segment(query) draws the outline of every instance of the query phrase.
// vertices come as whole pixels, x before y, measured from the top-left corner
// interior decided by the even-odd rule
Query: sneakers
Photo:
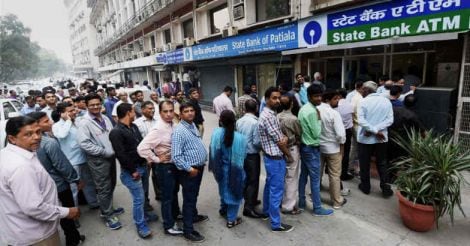
[[[165,230],[164,233],[168,235],[174,236],[178,236],[183,234],[183,230],[180,228],[175,224],[173,227]]]
[[[263,220],[268,220],[270,218],[269,214],[261,214],[260,218]]]
[[[143,228],[138,229],[138,232],[137,230],[139,237],[140,237],[144,239],[150,237],[152,234],[151,230],[146,226],[141,227]]]
[[[159,218],[158,215],[153,213],[148,212],[146,213],[145,214],[145,218],[146,222],[153,222],[158,221]]]
[[[313,215],[316,216],[320,217],[325,216],[329,216],[333,214],[335,212],[331,209],[326,209],[322,207],[318,208],[313,210]]]
[[[334,209],[339,209],[343,207],[347,202],[347,199],[345,198],[343,198],[343,202],[339,205],[333,206]]]
[[[121,228],[122,226],[122,225],[119,220],[116,216],[112,216],[106,219],[106,226],[112,230],[116,230]]]
[[[348,188],[343,188],[341,191],[341,195],[343,196],[347,196],[350,195],[350,189]]]
[[[205,241],[204,235],[203,237],[199,232],[195,231],[191,232],[193,233],[188,234],[184,234],[184,238],[188,241],[195,243],[200,243]]]
[[[201,214],[197,215],[193,220],[193,223],[198,223],[203,222],[209,220],[209,217],[206,215],[199,215]]]
[[[117,216],[123,214],[125,212],[124,208],[120,207],[116,208],[112,211],[112,212],[110,216]],[[102,213],[100,215],[101,218],[106,218],[107,216]]]
[[[278,228],[272,229],[272,232],[289,232],[293,230],[294,228],[293,226],[286,224],[282,224],[281,222],[281,226]]]

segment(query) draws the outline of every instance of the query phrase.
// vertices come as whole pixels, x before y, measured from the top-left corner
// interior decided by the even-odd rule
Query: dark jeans
[[[185,235],[190,234],[194,231],[193,224],[194,217],[197,217],[197,212],[196,205],[204,169],[204,165],[199,167],[193,167],[199,170],[198,174],[194,177],[190,177],[188,172],[184,170],[178,172],[178,178],[182,186],[183,200],[183,230]]]
[[[260,169],[260,153],[254,154],[247,154],[244,163],[244,168],[246,175],[246,182],[244,192],[244,197],[245,201],[244,208],[250,210],[255,210],[256,202],[258,198],[259,185]]]
[[[160,200],[162,195],[161,186],[161,185],[158,179],[156,167],[157,167],[157,165],[156,163],[152,163],[151,170],[149,170],[149,173],[153,174],[152,175],[151,177],[154,190],[155,194],[155,200]],[[149,198],[148,189],[149,188],[147,188],[145,196],[146,196],[146,203],[150,202],[149,201],[148,196]]]
[[[345,176],[348,174],[349,164],[349,158],[351,147],[351,140],[353,132],[351,127],[350,129],[346,129],[346,141],[344,144],[344,150],[342,158],[342,171],[341,176]]]
[[[376,160],[376,164],[377,168],[380,178],[380,186],[382,190],[390,189],[387,166],[387,143],[368,144],[364,144],[358,143],[359,156],[360,168],[360,175],[362,187],[365,191],[370,191],[370,162],[371,158],[375,153]]]
[[[163,225],[165,230],[173,227],[175,223],[175,219],[180,212],[179,210],[178,197],[179,186],[178,177],[179,172],[174,164],[159,164],[153,163],[153,168],[159,182],[159,186],[161,187],[161,212],[163,220]]]
[[[72,245],[78,245],[80,242],[80,234],[76,228],[74,221],[75,220],[64,218],[60,220],[60,225],[64,232],[66,240],[66,244],[67,246]],[[58,193],[58,197],[61,202],[63,207],[69,207],[67,208],[73,207],[75,206],[71,189],[66,190]]]

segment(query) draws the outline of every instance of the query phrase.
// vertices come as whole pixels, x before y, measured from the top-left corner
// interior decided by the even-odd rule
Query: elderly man
[[[380,186],[384,197],[389,197],[394,194],[389,184],[387,165],[387,151],[388,133],[387,128],[393,124],[393,111],[391,101],[377,93],[377,84],[372,81],[364,82],[362,93],[363,99],[359,102],[358,109],[358,125],[357,138],[359,153],[361,183],[359,184],[359,188],[364,194],[369,194],[371,189],[370,180],[370,159],[375,152],[376,163],[380,178]]]
[[[226,86],[223,91],[223,93],[213,99],[213,109],[219,118],[221,113],[221,112],[225,110],[230,110],[234,112],[235,112],[230,97],[231,96],[233,92],[233,88],[229,86]]]
[[[118,121],[117,114],[117,108],[120,104],[125,103],[129,103],[128,99],[128,95],[127,92],[123,91],[120,91],[118,94],[119,101],[115,103],[111,113],[113,119],[116,123]]]

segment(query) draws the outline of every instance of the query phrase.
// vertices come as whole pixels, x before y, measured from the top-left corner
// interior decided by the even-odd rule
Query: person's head
[[[128,88],[133,88],[133,81],[132,80],[128,80],[127,82]]]
[[[37,121],[42,133],[51,132],[52,128],[53,122],[48,116],[45,112],[40,111],[38,112],[32,112],[26,115],[36,120]]]
[[[152,119],[154,117],[155,113],[155,108],[154,104],[150,101],[146,101],[141,105],[142,115],[148,119]]]
[[[74,99],[74,103],[76,108],[82,110],[86,110],[87,108],[86,101],[84,96],[79,96]]]
[[[148,85],[148,81],[146,80],[144,80],[143,83],[144,86],[147,86]]]
[[[297,82],[295,82],[292,89],[296,92],[298,92],[296,93],[300,92],[301,88],[301,84]]]
[[[394,84],[400,86],[404,86],[405,85],[405,81],[404,78],[401,78]]]
[[[57,89],[57,92],[56,92],[59,96],[63,97],[64,96],[64,92],[62,88]]]
[[[176,93],[176,95],[175,99],[180,103],[184,100],[184,92],[182,91],[180,91]]]
[[[341,99],[341,95],[340,94],[337,90],[332,89],[328,89],[323,93],[322,97],[322,101],[325,103],[329,104],[332,108],[336,108],[338,105],[339,100]]]
[[[295,76],[296,82],[300,84],[302,84],[304,81],[304,77],[301,73],[297,73]]]
[[[280,96],[280,109],[283,110],[291,110],[291,109],[293,105],[293,101],[291,97],[289,95],[285,94]]]
[[[392,80],[387,80],[386,82],[385,80],[384,87],[385,89],[390,90],[393,86],[394,84]]]
[[[43,98],[42,95],[38,95],[35,97],[35,101],[37,105],[38,104],[40,108],[45,108],[47,106],[46,102]]]
[[[379,79],[379,84],[380,86],[384,85],[386,81],[390,80],[389,76],[387,75],[382,75]]]
[[[26,104],[30,107],[34,107],[36,103],[34,97],[32,96],[26,96],[25,98]]]
[[[118,98],[121,100],[119,101],[126,102],[127,104],[128,100],[128,94],[126,92],[122,91],[120,93],[119,91]]]
[[[400,96],[402,92],[402,88],[401,86],[393,85],[390,89],[390,95],[391,99],[398,99]]]
[[[257,91],[257,85],[256,84],[252,84],[251,87],[251,93],[255,93],[256,95]]]
[[[174,103],[168,100],[165,100],[159,103],[159,110],[160,118],[164,121],[168,123],[170,123],[173,121],[174,115]]]
[[[108,87],[106,88],[106,92],[108,96],[109,97],[115,97],[116,95],[116,89],[113,87]]]
[[[135,117],[135,112],[132,104],[126,103],[121,103],[117,108],[117,116],[120,122],[131,123],[134,121]]]
[[[198,90],[195,88],[191,88],[189,91],[189,97],[190,99],[198,101],[199,99],[199,95],[200,97]]]
[[[319,72],[315,72],[314,75],[314,80],[317,81],[322,81],[323,78],[321,73]]]
[[[249,85],[245,85],[243,88],[244,95],[245,94],[247,95],[251,94],[251,87]]]
[[[368,95],[376,92],[377,88],[377,84],[375,82],[371,81],[368,81],[364,83],[362,87],[362,93],[361,93],[363,97],[367,97]]]
[[[410,94],[408,95],[404,98],[404,102],[403,102],[405,107],[408,108],[413,108],[415,105],[417,101],[417,99],[415,95],[414,94]]]
[[[281,94],[278,88],[274,87],[270,87],[266,90],[265,95],[266,106],[271,109],[275,111],[279,108],[280,104],[280,98]]]
[[[132,103],[136,103],[137,102],[137,98],[135,93],[132,93],[130,96],[130,98],[132,102]]]
[[[248,113],[256,114],[258,110],[258,105],[256,101],[257,100],[251,99],[248,100],[244,102],[246,103],[244,104],[245,108],[245,112]]]
[[[137,90],[134,94],[135,94],[136,100],[138,102],[143,102],[144,100],[144,96],[142,91],[141,90]]]
[[[7,121],[5,129],[7,137],[9,143],[17,146],[24,149],[32,152],[37,150],[39,147],[41,139],[41,130],[36,120],[33,118],[26,116],[19,116],[11,118]]]
[[[73,103],[73,99],[69,96],[65,96],[67,97],[63,97],[62,102],[64,102]]]
[[[76,113],[77,113],[75,106],[71,103],[66,102],[62,102],[57,105],[56,112],[62,117],[63,113],[64,114],[68,115],[72,121],[74,121],[76,117]]]
[[[320,85],[312,84],[307,89],[307,93],[309,101],[314,105],[317,106],[321,104],[322,100],[323,89]]]
[[[191,103],[182,103],[180,106],[180,116],[181,120],[183,120],[189,123],[192,123],[194,119],[195,116],[195,112],[194,107]]]
[[[45,101],[48,106],[55,106],[56,102],[56,97],[54,93],[50,91],[45,93],[42,96],[42,97]]]
[[[72,87],[68,89],[69,95],[72,97],[76,96],[77,92],[76,88],[74,87]]]
[[[284,83],[286,82],[282,83],[281,83],[278,88],[279,88],[279,90],[281,94],[282,95],[288,92],[289,91],[289,87],[288,83]]]
[[[95,116],[97,116],[101,115],[102,103],[102,98],[98,95],[93,93],[89,93],[85,98],[86,105],[89,113]]]
[[[231,96],[233,92],[233,88],[229,86],[226,86],[223,91],[229,98]]]
[[[15,90],[10,90],[9,92],[10,96],[15,97],[17,96],[17,94]]]
[[[227,147],[231,147],[233,142],[235,129],[235,123],[236,121],[234,112],[231,110],[225,110],[221,112],[219,120],[219,124],[225,129],[224,138],[224,145]]]
[[[362,88],[364,81],[359,79],[359,81],[358,79],[355,83],[355,89],[358,91]]]
[[[345,88],[341,88],[337,90],[339,94],[340,94],[342,99],[345,99],[346,97],[348,92],[347,91]]]
[[[150,93],[150,99],[154,102],[158,102],[159,100],[159,98],[157,92],[153,91]]]

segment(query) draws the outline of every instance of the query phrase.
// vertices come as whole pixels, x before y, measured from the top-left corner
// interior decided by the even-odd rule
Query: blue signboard
[[[176,50],[157,54],[156,59],[158,63],[167,64],[176,64],[183,63],[184,61],[184,56],[183,49],[178,49]]]

